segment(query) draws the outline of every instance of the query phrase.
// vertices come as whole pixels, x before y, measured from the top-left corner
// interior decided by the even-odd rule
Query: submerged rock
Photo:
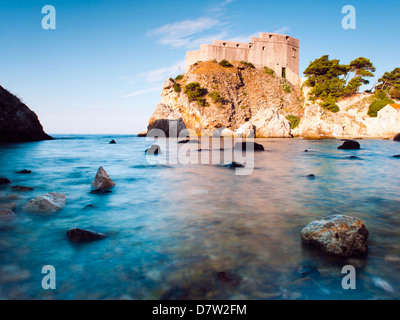
[[[240,276],[233,274],[229,274],[225,272],[218,272],[216,276],[217,282],[220,284],[227,285],[233,287],[233,288],[238,286],[242,280]]]
[[[227,165],[227,167],[231,169],[238,168],[244,168],[244,165],[241,164],[236,162],[233,162]]]
[[[33,172],[30,170],[25,169],[17,172],[15,173],[22,174],[29,174]]]
[[[19,186],[14,186],[10,188],[14,191],[23,192],[27,192],[32,191],[35,189],[31,187]]]
[[[301,231],[301,237],[304,243],[318,247],[323,251],[330,254],[346,257],[354,255],[364,255],[368,252],[367,241],[369,233],[362,220],[358,218],[341,215],[333,215],[317,221],[312,222]]]
[[[23,208],[25,211],[34,212],[55,212],[60,210],[64,208],[66,203],[66,195],[59,193],[48,193],[35,198],[29,201]]]
[[[103,167],[99,167],[95,178],[93,182],[92,181],[92,186],[94,190],[102,190],[111,188],[115,186],[115,184],[104,169]]]
[[[345,140],[343,144],[342,145],[338,147],[338,149],[351,150],[353,150],[360,149],[360,145],[357,141],[351,140]]]
[[[247,149],[257,151],[265,151],[263,145],[253,142],[247,141],[249,142],[239,142],[235,143],[234,148],[235,149],[245,151],[247,151]]]
[[[0,210],[8,210],[15,211],[16,209],[16,203],[8,203],[0,205]]]
[[[394,293],[394,290],[392,286],[386,281],[378,277],[373,277],[372,280],[375,286],[385,291],[390,293]]]
[[[158,145],[152,145],[151,147],[145,150],[145,153],[149,155],[157,155],[161,154],[161,147]]]
[[[113,140],[108,143],[110,144],[116,144],[116,142],[117,141]]]
[[[0,208],[0,222],[2,222],[7,221],[5,222],[11,221],[17,218],[17,217],[14,212],[8,209],[1,210]]]
[[[67,232],[67,236],[70,241],[75,242],[87,242],[99,240],[106,238],[106,235],[96,232],[77,228],[73,228],[68,231]]]
[[[400,158],[400,155],[394,155],[393,158]]]
[[[11,182],[8,178],[0,177],[0,185],[4,185],[11,184]]]
[[[399,133],[394,137],[393,141],[400,141],[400,133]]]
[[[298,275],[301,275],[299,276],[304,277],[312,275],[319,275],[319,271],[315,268],[310,266],[302,265],[300,265],[297,270]]]
[[[94,194],[108,194],[112,193],[112,191],[107,189],[95,189],[97,190],[93,190],[89,193]]]
[[[312,179],[316,178],[315,177],[315,175],[314,174],[310,174],[306,176],[309,178]]]

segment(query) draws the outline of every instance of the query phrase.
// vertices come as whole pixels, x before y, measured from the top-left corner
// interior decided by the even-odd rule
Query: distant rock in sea
[[[113,140],[108,143],[110,144],[116,144],[116,142],[117,141]]]
[[[351,140],[345,140],[343,144],[342,145],[338,147],[338,149],[351,150],[353,150],[360,149],[360,145],[357,141]]]
[[[239,142],[235,143],[234,148],[236,150],[240,150],[245,151],[249,150],[260,151],[265,151],[263,145],[253,142],[248,141],[246,142]]]
[[[27,192],[32,191],[35,189],[31,187],[21,186],[14,186],[10,188],[14,191],[23,192]]]
[[[0,185],[4,185],[11,184],[11,182],[8,178],[0,177]]]
[[[15,173],[22,174],[29,174],[33,172],[31,170],[23,169],[25,170],[18,171]]]
[[[38,119],[37,115],[32,111],[17,97],[0,86],[0,142],[19,142],[32,141],[49,140],[54,139],[43,131],[43,128]]]
[[[106,235],[99,233],[93,231],[76,228],[70,229],[72,230],[67,231],[67,236],[70,241],[75,242],[87,242],[104,239]]]
[[[393,140],[396,141],[400,141],[400,133],[398,133],[394,138]]]
[[[11,221],[17,218],[17,217],[13,211],[7,209],[5,210],[0,210],[0,222],[2,222],[7,221],[5,222]]]

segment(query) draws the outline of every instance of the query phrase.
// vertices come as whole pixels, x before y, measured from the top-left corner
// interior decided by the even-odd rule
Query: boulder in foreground
[[[342,215],[332,215],[321,220],[313,221],[301,231],[301,238],[304,243],[320,248],[323,251],[329,254],[345,257],[364,255],[368,252],[367,241],[369,233],[362,220],[358,218]]]
[[[65,194],[57,193],[48,193],[35,198],[29,201],[24,207],[24,211],[35,212],[55,212],[60,210],[64,208],[66,203],[66,198]]]
[[[70,241],[75,242],[87,242],[104,239],[106,235],[99,233],[93,231],[76,228],[70,229],[72,230],[67,231],[67,236]]]
[[[54,139],[43,131],[43,128],[36,114],[32,111],[17,97],[0,86],[0,142],[21,142],[30,141],[49,140]]]
[[[95,178],[93,182],[92,181],[92,186],[94,190],[103,190],[111,188],[115,186],[115,184],[104,169],[103,167],[99,167]]]
[[[0,185],[4,185],[11,184],[11,181],[7,178],[0,177]]]
[[[360,149],[360,145],[357,141],[351,140],[345,140],[343,144],[342,145],[338,147],[338,149],[351,150],[355,150]]]

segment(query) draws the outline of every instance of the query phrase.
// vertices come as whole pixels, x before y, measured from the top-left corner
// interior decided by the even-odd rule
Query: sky
[[[324,1],[318,0],[276,1],[229,0],[177,1],[79,0],[45,0],[0,0],[0,85],[17,95],[37,114],[46,132],[52,134],[135,134],[146,129],[148,121],[160,99],[161,87],[164,80],[184,72],[186,51],[199,49],[201,43],[212,43],[212,39],[249,42],[251,36],[258,36],[258,32],[274,32],[286,34],[300,40],[300,76],[311,61],[327,54],[346,63],[361,56],[371,59],[377,69],[376,76],[372,83],[385,72],[400,66],[400,25],[398,17],[400,12],[400,0],[373,1],[369,0]],[[342,8],[346,5],[353,5],[356,10],[356,30],[342,29]],[[56,29],[42,29],[42,8],[46,5],[52,5],[56,11]]]

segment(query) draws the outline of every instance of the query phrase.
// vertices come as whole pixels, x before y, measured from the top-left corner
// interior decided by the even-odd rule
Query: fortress
[[[189,70],[190,66],[199,61],[215,60],[220,61],[224,59],[231,61],[243,61],[252,63],[257,68],[267,67],[274,70],[275,74],[280,77],[285,78],[293,84],[297,86],[300,82],[299,71],[299,40],[285,35],[270,33],[260,33],[259,37],[252,37],[250,43],[214,40],[212,44],[204,44],[199,51],[188,51],[186,57],[186,72]]]

